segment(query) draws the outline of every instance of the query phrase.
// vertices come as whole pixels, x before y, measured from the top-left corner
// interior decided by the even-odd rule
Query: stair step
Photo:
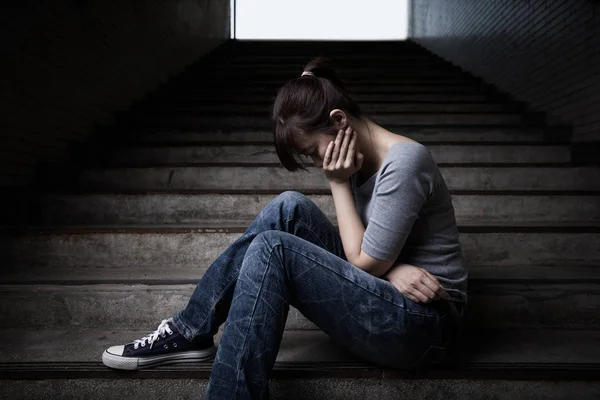
[[[380,70],[403,69],[408,67],[421,66],[425,69],[428,67],[436,68],[453,69],[444,59],[437,59],[420,55],[411,55],[385,58],[379,57],[374,57],[369,59],[353,57],[344,57],[341,55],[329,56],[330,64],[334,67],[336,71],[352,71],[359,68],[374,71]],[[271,57],[224,57],[218,60],[193,67],[182,76],[186,78],[200,72],[213,71],[220,67],[235,70],[239,69],[246,70],[260,70],[263,68],[276,69],[279,67],[286,71],[293,72],[300,76],[303,71],[303,68],[313,57],[290,57],[277,58]],[[397,74],[396,79],[401,79],[404,77]],[[371,75],[371,79],[378,76],[376,75]]]
[[[352,98],[359,103],[364,104],[371,102],[387,102],[391,103],[400,102],[479,102],[488,100],[485,94],[479,93],[431,93],[427,94],[417,93],[381,93],[377,94],[367,93],[352,94]],[[275,92],[269,93],[242,94],[232,92],[228,93],[215,92],[208,95],[203,95],[193,96],[189,94],[183,94],[181,95],[169,93],[168,98],[175,102],[183,102],[201,104],[227,104],[234,103],[239,104],[250,103],[248,104],[263,103],[268,104],[272,106]],[[156,104],[163,104],[160,98]]]
[[[300,59],[307,62],[314,57],[318,56],[322,56],[337,60],[363,60],[366,62],[373,59],[381,60],[390,59],[397,59],[414,57],[429,58],[438,58],[430,52],[419,46],[414,45],[406,46],[406,43],[398,45],[407,47],[392,46],[385,49],[376,48],[380,44],[374,44],[375,47],[363,46],[365,47],[355,47],[355,43],[346,47],[333,45],[326,47],[321,47],[323,42],[315,43],[302,48],[296,48],[293,52],[288,49],[282,52],[280,48],[267,49],[266,46],[262,48],[253,48],[237,46],[228,49],[220,54],[219,62],[229,59],[234,60],[258,60],[265,59],[280,60],[284,62],[289,59]]]
[[[369,80],[376,81],[380,79],[393,80],[407,79],[411,76],[428,76],[443,75],[452,76],[456,78],[468,76],[448,64],[439,60],[420,59],[407,62],[388,62],[376,66],[357,63],[353,64],[339,63],[331,64],[342,81],[351,83],[357,80]],[[202,68],[201,72],[217,79],[230,76],[234,79],[238,79],[252,75],[259,76],[269,80],[301,78],[303,70],[303,63],[282,63],[278,62],[268,63],[248,63],[230,62],[215,64],[205,64]],[[190,80],[194,76],[191,72],[182,78]],[[208,77],[196,76],[197,82]]]
[[[390,112],[440,112],[473,113],[477,112],[484,113],[491,113],[515,110],[509,105],[489,103],[371,103],[362,105],[364,112],[375,112],[379,113]],[[143,110],[147,112],[152,110],[161,114],[170,116],[191,114],[212,113],[213,115],[228,114],[232,113],[232,106],[236,114],[253,113],[270,113],[272,108],[272,104],[238,104],[234,106],[230,104],[177,104],[172,102],[167,105],[160,107],[159,103],[153,108]]]
[[[82,190],[141,191],[139,190],[162,191],[187,190],[234,191],[238,193],[260,193],[265,190],[280,192],[287,190],[295,190],[299,191],[320,189],[325,193],[330,193],[329,185],[321,169],[311,166],[306,167],[308,172],[301,171],[293,173],[280,166],[257,166],[226,164],[216,166],[208,164],[202,167],[162,166],[147,168],[98,168],[81,171],[75,181],[69,182]],[[515,166],[446,166],[442,164],[439,169],[449,190],[504,191],[600,191],[600,171],[597,167]]]
[[[454,397],[453,393],[476,393],[484,398],[513,399],[531,391],[531,379],[536,379],[535,393],[549,399],[568,398],[574,391],[584,398],[596,398],[600,391],[598,376],[600,348],[596,331],[532,330],[464,330],[459,342],[460,352],[449,366],[440,366],[421,372],[387,369],[365,362],[334,342],[324,332],[316,331],[285,331],[269,383],[272,398],[328,400],[332,398],[363,399],[372,396],[385,400],[402,398],[408,391],[419,398],[429,398],[431,394],[443,392]],[[4,361],[0,366],[0,372],[8,379],[0,385],[0,397],[13,398],[26,387],[29,398],[65,398],[66,393],[78,393],[74,398],[94,398],[101,392],[103,398],[122,398],[122,393],[129,393],[128,398],[141,400],[161,395],[177,398],[192,398],[204,395],[212,367],[212,360],[190,364],[173,364],[132,372],[113,370],[101,364],[101,353],[112,345],[129,342],[148,334],[149,330],[124,330],[76,329],[25,331],[4,328],[0,333],[3,343],[10,343],[10,347],[0,349]],[[572,379],[568,384],[558,385],[560,379]],[[214,339],[218,347],[221,336],[219,332]],[[493,379],[512,379],[508,383]]]
[[[405,79],[464,79],[468,76],[463,71],[446,67],[436,67],[426,66],[419,68],[418,66],[407,68],[394,68],[387,70],[379,71],[375,71],[371,68],[366,68],[352,71],[336,70],[339,79],[343,82],[372,79],[375,72],[380,79],[392,79],[401,76]],[[235,79],[254,80],[263,80],[267,79],[280,80],[282,84],[287,80],[300,77],[302,73],[302,68],[300,65],[293,71],[278,70],[268,71],[258,70],[254,71],[248,70],[220,70],[208,71],[216,79],[223,79],[230,76],[235,76]]]
[[[465,328],[460,338],[459,352],[454,361],[454,371],[460,370],[467,375],[470,369],[500,369],[509,368],[509,364],[515,369],[546,369],[567,368],[600,368],[600,343],[596,330],[494,330]],[[0,355],[3,361],[0,366],[2,372],[32,369],[44,370],[47,364],[89,363],[98,372],[115,371],[101,365],[101,354],[107,348],[117,344],[130,342],[153,331],[160,320],[145,329],[138,328],[131,330],[88,329],[77,328],[23,331],[19,329],[3,328],[0,332],[1,342],[11,346],[0,348]],[[404,371],[380,368],[362,360],[335,342],[322,330],[305,331],[285,331],[276,360],[276,375],[281,375],[283,369],[292,370],[296,367],[296,374],[306,367],[323,368],[324,373],[346,369],[346,375],[352,377],[352,370],[359,366],[365,370],[385,370],[387,377],[403,375]],[[148,374],[152,371],[172,374],[176,370],[200,373],[200,371],[210,372],[213,360],[185,365],[166,365],[130,373],[137,375]],[[426,375],[434,372],[451,374],[451,370],[444,367],[429,371]],[[222,329],[214,336],[217,347],[222,335]],[[44,342],[52,345],[40,346]],[[42,364],[37,360],[46,360]]]
[[[543,144],[544,131],[540,129],[495,128],[491,129],[471,128],[452,129],[439,127],[439,129],[417,128],[409,130],[397,130],[396,132],[424,144],[429,144],[435,141],[442,142],[478,142],[477,144],[513,142],[523,142],[527,143],[534,142]],[[241,143],[254,142],[265,142],[273,144],[273,132],[264,130],[243,130],[233,131],[220,129],[200,133],[192,131],[187,132],[171,131],[161,131],[153,133],[138,130],[131,133],[131,139],[141,143],[160,143],[164,144],[175,143],[182,143],[237,142]]]
[[[207,268],[188,265],[179,266],[168,270],[168,276],[165,276],[165,267],[155,265],[147,266],[138,264],[127,267],[121,266],[92,268],[88,266],[52,265],[4,265],[5,272],[0,278],[0,284],[9,285],[32,284],[39,285],[43,284],[58,285],[87,285],[118,284],[133,285],[137,284],[152,285],[163,285],[196,284]],[[501,283],[537,284],[541,283],[553,284],[600,283],[600,267],[593,265],[589,266],[539,265],[469,265],[469,290],[480,281],[488,283]]]
[[[360,85],[354,84],[346,86],[347,91],[352,95],[360,93],[362,94],[411,93],[423,94],[426,93],[448,93],[453,94],[468,93],[476,93],[481,92],[481,88],[473,85],[467,85],[463,83],[452,85],[439,85],[430,83],[426,85],[402,84],[393,85],[372,83],[373,84]],[[242,95],[268,93],[276,93],[278,89],[285,82],[281,82],[277,85],[266,85],[256,80],[246,81],[252,84],[240,85],[224,85],[220,84],[214,85],[188,85],[177,89],[176,96],[188,98],[194,95],[202,95],[206,96],[215,92],[220,93],[233,93],[237,95]]]
[[[440,58],[415,55],[401,57],[377,58],[375,63],[373,59],[341,57],[343,55],[333,55],[326,58],[330,61],[330,65],[338,72],[365,71],[371,71],[375,77],[378,71],[402,70],[408,69],[444,67],[449,70],[455,69],[451,64]],[[271,58],[261,58],[233,57],[228,59],[224,58],[217,61],[219,62],[208,62],[199,67],[205,70],[215,70],[219,68],[231,71],[234,73],[239,70],[251,70],[258,71],[262,70],[273,71],[298,71],[298,76],[302,71],[303,66],[309,62],[312,57],[307,58],[297,57],[288,57],[279,59]]]
[[[279,163],[279,159],[273,144],[253,145],[240,143],[231,145],[172,147],[140,147],[116,149],[106,156],[105,161],[111,164],[116,164],[122,166],[156,166],[168,164],[174,164],[181,165],[199,163],[207,164],[238,163],[254,164],[259,163]],[[501,145],[478,145],[449,144],[445,145],[431,145],[427,146],[437,163],[520,163],[570,163],[570,148],[566,145],[559,145],[549,146],[509,144]],[[311,158],[303,157],[305,163],[313,164]]]
[[[208,266],[247,229],[247,224],[228,225],[214,223],[200,225],[110,226],[54,227],[31,227],[27,229],[6,228],[3,251],[0,255],[3,264],[14,269],[25,269],[35,266],[60,267],[68,266],[89,270],[100,266],[111,269],[126,268],[163,268],[168,265],[172,269]],[[600,247],[596,245],[600,239],[598,227],[587,229],[580,227],[564,229],[553,229],[514,227],[481,227],[473,229],[459,227],[460,239],[464,263],[468,266],[493,266],[497,267],[524,266],[563,266],[576,267],[600,265]],[[9,239],[7,235],[15,236]]]
[[[408,63],[418,63],[422,61],[426,62],[433,60],[444,61],[431,53],[401,53],[373,54],[366,57],[359,54],[349,54],[340,53],[336,54],[321,54],[326,57],[333,63],[337,64],[338,68],[344,65],[369,66],[376,67],[388,63],[391,65],[405,65]],[[219,65],[226,64],[243,65],[271,65],[273,64],[303,66],[319,54],[316,52],[311,55],[285,54],[275,55],[253,54],[243,54],[237,53],[225,55],[210,62]]]
[[[519,125],[524,122],[522,115],[505,113],[495,114],[481,114],[477,113],[465,114],[421,113],[396,113],[372,115],[372,120],[380,125],[392,126],[423,125],[427,126],[438,125]],[[272,128],[272,123],[268,114],[254,116],[248,115],[216,116],[181,116],[177,117],[159,116],[133,116],[132,120],[136,125],[141,127],[146,126],[156,128],[172,127],[182,129],[217,129],[235,126],[239,126],[248,129],[267,129]]]
[[[327,40],[266,40],[258,39],[256,40],[236,39],[230,46],[229,50],[234,54],[245,54],[246,51],[250,54],[271,54],[275,55],[284,54],[288,51],[292,54],[300,54],[304,52],[311,53],[328,51],[343,54],[359,54],[365,57],[370,56],[371,53],[376,54],[388,54],[423,53],[428,54],[427,50],[410,41],[400,40],[386,40],[382,41],[378,40],[335,40],[331,41]]]
[[[355,79],[344,83],[346,89],[358,86],[402,86],[406,85],[413,86],[429,86],[433,85],[446,86],[472,85],[480,83],[479,81],[462,77],[455,77],[447,79],[438,77],[433,77],[429,79],[421,79],[409,78],[401,76],[387,77],[371,76],[373,77],[362,79]],[[262,86],[272,87],[276,89],[282,86],[285,82],[278,79],[273,79],[269,77],[258,80],[249,80],[240,78],[235,75],[222,79],[216,79],[215,77],[199,76],[195,73],[191,72],[187,75],[179,77],[172,83],[177,87],[182,86],[194,88],[194,87],[201,88],[207,86],[214,86],[218,87],[229,86],[252,86],[258,84]]]
[[[595,381],[596,367],[586,367],[580,372],[567,367],[543,368],[496,366],[480,371],[469,370],[468,380],[456,373],[427,373],[426,377],[404,379],[382,376],[386,371],[374,371],[352,366],[332,367],[300,367],[292,369],[286,365],[275,364],[275,373],[269,384],[272,399],[301,400],[328,400],[332,399],[359,400],[372,397],[382,400],[396,400],[409,393],[417,398],[436,398],[440,392],[457,399],[465,393],[475,393],[482,398],[505,400],[541,395],[545,399],[568,399],[575,393],[581,398],[594,399],[600,397],[600,385]],[[121,371],[107,371],[108,368],[96,364],[58,365],[51,364],[33,372],[18,372],[9,376],[26,377],[21,380],[5,380],[0,386],[0,397],[9,399],[96,399],[101,392],[103,399],[122,399],[125,392],[128,400],[145,400],[151,398],[205,398],[210,371],[198,366],[161,369],[157,371],[137,372],[130,378]],[[530,380],[523,380],[523,376],[536,379],[534,387]],[[29,378],[33,375],[51,378]],[[582,381],[582,376],[587,377],[587,381]],[[343,378],[351,374],[354,378]]]
[[[155,224],[199,224],[225,222],[243,223],[249,224],[267,204],[277,196],[276,194],[182,194],[173,193],[153,194],[142,193],[134,194],[103,193],[87,194],[69,194],[55,193],[43,195],[38,207],[43,218],[40,223],[54,225],[105,224],[132,225]],[[532,224],[551,226],[557,224],[600,226],[600,195],[592,196],[507,195],[483,194],[479,195],[458,194],[451,195],[457,224],[461,229],[466,226],[475,226],[513,223],[517,225]],[[328,195],[307,195],[325,214],[333,224],[337,224],[337,218],[332,196]]]
[[[32,328],[51,328],[69,326],[88,328],[101,326],[107,329],[133,329],[140,326],[151,326],[184,308],[196,286],[196,283],[171,285],[130,285],[124,284],[56,285],[46,284],[0,285],[0,308],[12,327]],[[469,308],[465,315],[465,326],[475,328],[508,329],[523,328],[534,329],[549,328],[572,329],[600,329],[600,321],[597,317],[600,310],[600,281],[569,283],[554,281],[534,283],[527,281],[502,282],[469,280]],[[301,314],[295,307],[291,307],[286,324],[287,330],[306,329],[319,329],[316,325]],[[163,273],[168,275],[169,271],[165,269]],[[202,274],[198,271],[199,279]]]

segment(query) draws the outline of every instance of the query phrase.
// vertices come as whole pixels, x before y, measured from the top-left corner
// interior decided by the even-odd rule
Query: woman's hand
[[[437,279],[426,270],[409,264],[396,264],[385,274],[381,278],[389,281],[398,290],[414,302],[421,302],[428,303],[442,298],[447,300],[451,299],[449,295],[443,288]]]
[[[355,150],[357,135],[356,131],[349,125],[346,129],[339,130],[335,141],[330,142],[326,151],[323,162],[323,169],[326,176],[330,182],[347,182],[351,175],[362,168],[363,158],[363,153],[357,153],[355,158]]]

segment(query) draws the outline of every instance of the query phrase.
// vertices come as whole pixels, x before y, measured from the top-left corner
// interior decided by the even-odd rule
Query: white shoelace
[[[155,331],[152,333],[139,339],[134,340],[134,349],[137,349],[140,344],[143,348],[147,341],[150,346],[150,350],[153,344],[157,339],[159,335],[164,338],[165,336],[165,330],[170,335],[174,332],[169,328],[168,323],[169,319],[164,319]]]

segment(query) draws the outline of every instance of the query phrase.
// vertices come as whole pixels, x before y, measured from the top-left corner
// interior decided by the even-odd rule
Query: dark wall
[[[574,126],[573,141],[600,141],[600,2],[589,0],[530,0],[507,1],[487,0],[411,0],[410,38],[435,53],[514,96],[518,100],[527,102],[536,110],[547,112],[551,123],[565,123]]]
[[[139,98],[230,37],[229,1],[217,0],[129,0],[113,1],[91,0],[56,0],[52,1],[14,1],[12,6],[3,5],[0,17],[4,31],[1,40],[7,59],[3,59],[0,69],[2,109],[2,133],[0,137],[0,188],[27,186],[32,180],[36,162],[59,161],[65,159],[68,142],[84,142],[89,136],[93,123],[108,124],[112,122],[114,111],[126,109],[134,99]]]

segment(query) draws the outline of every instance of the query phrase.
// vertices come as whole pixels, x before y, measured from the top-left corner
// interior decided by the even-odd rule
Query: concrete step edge
[[[122,148],[129,149],[133,148],[180,147],[220,147],[224,146],[231,147],[260,146],[273,146],[273,142],[264,140],[248,141],[222,141],[214,140],[215,141],[181,142],[127,142],[115,143],[111,150],[118,150]],[[503,141],[462,141],[458,142],[437,140],[425,141],[419,141],[428,147],[433,146],[442,146],[463,148],[470,147],[504,147],[508,148],[515,147],[526,147],[530,146],[541,147],[568,147],[572,144],[568,142],[541,142],[528,140],[524,137],[522,141],[513,141],[509,142]]]
[[[525,172],[529,169],[549,170],[554,168],[569,169],[575,170],[583,168],[593,170],[598,170],[594,163],[588,162],[570,162],[566,161],[557,163],[456,163],[435,163],[440,167],[445,169],[456,168],[462,168],[479,169],[483,168],[492,169],[521,168]],[[153,164],[145,166],[133,166],[129,165],[117,166],[88,166],[82,169],[82,172],[98,170],[131,169],[160,169],[183,168],[202,168],[206,167],[215,168],[246,168],[250,167],[255,168],[276,168],[282,170],[286,169],[278,162],[257,163],[222,162],[220,163],[197,163],[183,164],[177,163]],[[312,162],[300,163],[305,167],[316,171],[317,169]]]
[[[321,331],[285,331],[276,363],[273,370],[275,378],[307,378],[316,376],[333,378],[354,377],[376,377],[382,379],[449,378],[530,379],[553,380],[560,378],[578,380],[599,380],[600,360],[597,331],[533,330],[475,330],[463,330],[459,353],[451,363],[431,368],[423,372],[415,372],[382,368],[359,360],[337,346]],[[62,337],[61,341],[69,343],[69,348],[90,347],[97,349],[98,355],[94,354],[85,361],[62,361],[50,358],[43,361],[17,362],[1,362],[0,369],[4,379],[57,379],[111,378],[132,379],[146,378],[167,379],[199,378],[208,380],[212,367],[212,360],[193,364],[166,365],[126,374],[106,367],[99,360],[103,348],[113,344],[117,337],[143,337],[148,331],[108,331],[96,329],[81,330],[69,336],[67,330],[45,330],[37,332],[24,332],[20,330],[1,329],[1,337],[22,336],[21,340],[34,347],[41,337]],[[327,349],[329,354],[315,355],[319,349]],[[303,347],[302,352],[296,350]]]
[[[230,222],[211,222],[188,224],[177,224],[137,225],[133,224],[125,225],[118,224],[110,225],[70,225],[65,226],[53,225],[18,225],[14,226],[8,225],[0,225],[0,233],[19,235],[33,235],[37,234],[50,235],[57,234],[64,235],[97,233],[106,234],[115,233],[148,234],[166,234],[189,233],[201,234],[220,233],[244,233],[251,221],[244,222],[234,221]],[[480,222],[472,225],[456,225],[460,233],[561,233],[600,233],[600,224],[596,221],[580,221],[576,222],[564,221],[541,223],[537,222],[525,223],[516,221],[503,223],[494,222],[487,225]],[[333,223],[334,228],[339,229],[337,224]]]
[[[73,267],[55,267],[41,266],[27,269],[25,276],[15,272],[11,274],[11,267],[5,266],[7,273],[0,277],[0,291],[8,289],[21,288],[27,291],[37,288],[41,285],[60,288],[77,286],[94,287],[107,287],[107,285],[126,285],[132,289],[146,290],[148,286],[157,287],[168,287],[182,285],[194,285],[198,283],[198,270],[192,270],[189,277],[153,278],[140,277],[135,279],[111,276],[98,278],[69,276],[67,272],[72,271]],[[501,266],[485,266],[469,265],[468,281],[470,285],[476,285],[489,283],[500,284],[517,284],[532,285],[541,284],[570,285],[578,283],[585,283],[596,284],[600,283],[600,265],[576,266],[563,265],[559,266],[533,265]],[[164,269],[153,267],[144,267],[145,276],[159,276],[164,273]],[[50,270],[62,279],[40,278],[31,278],[45,275]]]

